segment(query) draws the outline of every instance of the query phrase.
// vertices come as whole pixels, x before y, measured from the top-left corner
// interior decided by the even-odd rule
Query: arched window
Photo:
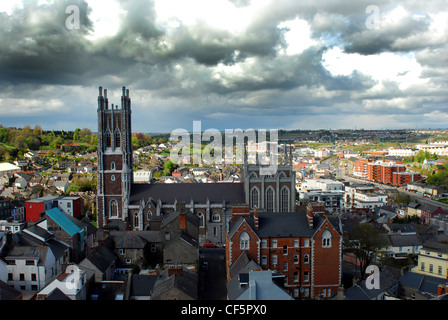
[[[115,170],[116,168],[115,162],[112,161],[110,165],[110,169],[112,170]]]
[[[137,212],[134,216],[134,228],[138,228],[139,226],[139,221],[138,214]]]
[[[114,218],[118,217],[119,213],[118,207],[118,203],[117,200],[113,199],[110,203],[110,211],[109,216],[110,218]]]
[[[243,232],[240,236],[239,238],[240,242],[240,249],[243,250],[247,250],[249,249],[250,237],[248,233],[247,232]]]
[[[212,221],[215,222],[219,222],[221,219],[220,214],[217,212],[213,212],[212,217]]]
[[[197,215],[199,219],[199,227],[204,227],[204,217],[203,212],[202,214],[201,212],[197,214]]]
[[[257,187],[253,187],[250,193],[250,198],[251,208],[259,208],[259,192]]]
[[[119,130],[117,129],[114,134],[115,148],[120,148],[121,146],[121,135]]]
[[[322,247],[325,248],[330,248],[331,246],[331,240],[332,236],[330,232],[327,230],[325,230],[322,235]]]
[[[283,187],[281,190],[280,195],[280,212],[289,212],[289,201],[290,197],[289,194],[289,190],[287,187]]]
[[[268,187],[268,188],[266,191],[265,204],[265,208],[267,212],[273,212],[274,210],[274,191],[272,187]]]
[[[112,146],[112,139],[110,130],[108,129],[106,132],[106,147],[109,148]]]
[[[307,254],[305,254],[303,260],[304,263],[307,264],[309,263],[309,255]]]

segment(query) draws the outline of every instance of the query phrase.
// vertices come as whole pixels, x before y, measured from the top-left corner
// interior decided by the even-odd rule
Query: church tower
[[[131,119],[131,100],[129,96],[129,89],[122,87],[121,108],[116,105],[109,105],[107,94],[107,90],[99,86],[98,107],[98,144],[97,155],[98,161],[97,184],[97,217],[98,227],[101,228],[110,221],[115,219],[127,221],[129,200],[133,175],[132,142]]]

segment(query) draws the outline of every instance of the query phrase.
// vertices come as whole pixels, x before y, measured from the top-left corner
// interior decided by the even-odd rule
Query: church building
[[[229,223],[232,217],[232,208],[237,205],[246,204],[261,211],[272,212],[294,212],[296,195],[295,182],[295,174],[290,161],[278,165],[277,170],[269,175],[259,173],[261,165],[243,163],[241,174],[241,182],[233,183],[179,183],[165,184],[161,183],[133,184],[133,176],[131,110],[131,100],[128,89],[122,87],[121,106],[108,103],[107,90],[100,87],[98,99],[98,155],[97,188],[97,215],[98,227],[103,229],[112,228],[120,230],[150,230],[152,224],[163,216],[175,212],[179,202],[185,204],[185,209],[199,217],[199,244],[209,241],[215,243],[224,243]]]

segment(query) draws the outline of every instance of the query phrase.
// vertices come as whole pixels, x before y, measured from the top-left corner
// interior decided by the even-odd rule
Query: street
[[[225,248],[200,248],[200,266],[202,262],[208,262],[208,270],[202,270],[201,266],[199,269],[199,300],[227,300],[225,257]]]

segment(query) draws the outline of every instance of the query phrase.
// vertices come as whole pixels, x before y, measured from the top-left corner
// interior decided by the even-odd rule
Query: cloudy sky
[[[242,128],[315,129],[360,128],[371,129],[448,127],[448,0],[412,0],[404,1],[374,0],[181,0],[24,0],[0,2],[0,123],[6,126],[40,125],[45,129],[62,129],[89,128],[96,132],[96,115],[98,87],[108,88],[109,103],[120,104],[121,86],[129,88],[132,101],[133,131],[148,132],[169,132],[177,128],[192,130],[193,120],[202,120],[202,129],[216,128],[220,130]]]

